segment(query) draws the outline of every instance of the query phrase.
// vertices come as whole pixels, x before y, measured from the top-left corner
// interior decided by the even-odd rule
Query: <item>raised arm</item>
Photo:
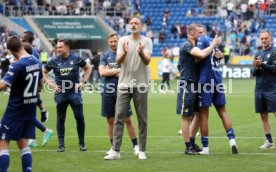
[[[198,47],[194,47],[191,51],[190,53],[194,56],[200,59],[202,59],[206,57],[210,54],[211,54],[214,48],[221,43],[221,37],[216,36],[211,45],[208,47],[202,50],[201,51]]]

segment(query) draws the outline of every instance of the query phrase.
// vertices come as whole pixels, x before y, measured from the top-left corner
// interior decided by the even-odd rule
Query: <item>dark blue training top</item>
[[[188,40],[186,41],[185,41],[183,45],[180,49],[180,55],[178,64],[178,68],[180,72],[180,80],[183,80],[191,82],[197,83],[199,78],[199,64],[197,63],[195,63],[195,59],[190,53],[191,51],[194,47],[192,43],[191,44]]]
[[[79,73],[79,69],[80,67],[84,67],[86,64],[85,60],[80,57],[73,54],[68,54],[70,55],[66,58],[62,58],[59,56],[55,57],[48,61],[46,65],[43,67],[48,71],[49,71],[53,70],[55,78],[55,83],[59,86],[60,86],[62,90],[60,93],[55,94],[66,95],[73,93],[80,93],[80,90],[75,91],[75,85],[80,82],[79,79],[80,78]]]
[[[112,95],[116,95],[117,91],[118,79],[119,78],[115,76],[112,76],[108,77],[103,77],[103,93],[112,94]],[[116,64],[116,53],[113,53],[110,49],[108,52],[103,54],[100,59],[100,65],[107,66],[110,68],[119,68],[120,66]]]
[[[253,69],[253,75],[256,76],[256,83],[255,90],[270,91],[275,91],[276,89],[276,48],[272,47],[268,48],[270,49],[265,50],[261,50],[256,53],[254,57],[256,58],[257,57],[263,61],[263,63],[260,70]]]
[[[38,59],[37,60],[33,55],[21,58],[16,62],[11,64],[7,73],[4,77],[3,80],[11,89],[10,95],[7,107],[3,117],[15,120],[30,120],[35,118],[36,114],[37,95],[39,82],[42,78],[42,66]]]
[[[207,83],[211,83],[212,79],[214,84],[215,85],[222,83],[222,76],[221,72],[219,68],[218,61],[215,57],[214,55],[215,53],[215,48],[211,54],[210,54],[200,62],[200,70],[199,83],[203,83],[201,84]],[[208,36],[199,36],[197,44],[197,47],[202,50],[210,46],[212,39]]]
[[[36,57],[38,59],[40,59],[40,55],[39,51],[35,48],[32,48],[32,55]]]

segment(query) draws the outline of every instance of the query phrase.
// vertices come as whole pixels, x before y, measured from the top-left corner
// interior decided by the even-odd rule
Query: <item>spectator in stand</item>
[[[152,22],[150,17],[148,16],[145,21],[146,26],[149,27],[150,26]]]
[[[181,33],[180,34],[181,38],[187,38],[187,27],[183,24],[182,23],[180,27]]]
[[[140,10],[140,0],[136,0],[135,3],[135,10],[141,11]]]
[[[165,30],[162,30],[159,35],[159,43],[164,43],[166,38],[166,35]]]
[[[226,3],[226,8],[228,16],[230,15],[235,7],[234,2],[233,4],[232,0],[228,0]]]
[[[140,18],[141,15],[140,14],[139,10],[136,10],[134,14],[133,15],[134,18]]]
[[[261,18],[265,18],[263,17],[267,14],[268,8],[268,7],[265,1],[261,2],[260,0],[259,2],[259,16],[257,17]]]
[[[252,53],[250,48],[250,44],[246,43],[245,48],[243,54],[243,55],[247,56],[245,55],[251,55]]]
[[[150,40],[151,38],[153,42],[153,33],[150,27],[147,27],[146,36],[150,38]]]
[[[176,24],[173,24],[170,31],[171,33],[171,37],[175,39],[179,37],[179,34],[177,29]]]
[[[127,11],[126,10],[123,16],[124,21],[127,25],[128,24],[131,18],[131,14]]]

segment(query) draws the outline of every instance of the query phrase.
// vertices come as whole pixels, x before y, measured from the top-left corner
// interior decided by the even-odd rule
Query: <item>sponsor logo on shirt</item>
[[[69,74],[73,68],[63,68],[61,69],[60,70],[60,74],[61,76],[65,76]]]

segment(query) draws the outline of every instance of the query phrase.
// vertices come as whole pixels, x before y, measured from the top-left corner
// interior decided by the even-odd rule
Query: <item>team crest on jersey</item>
[[[119,65],[115,63],[110,63],[107,65],[111,68],[119,68]]]
[[[67,75],[71,72],[72,68],[62,68],[64,69],[60,69],[60,75],[63,76]]]

